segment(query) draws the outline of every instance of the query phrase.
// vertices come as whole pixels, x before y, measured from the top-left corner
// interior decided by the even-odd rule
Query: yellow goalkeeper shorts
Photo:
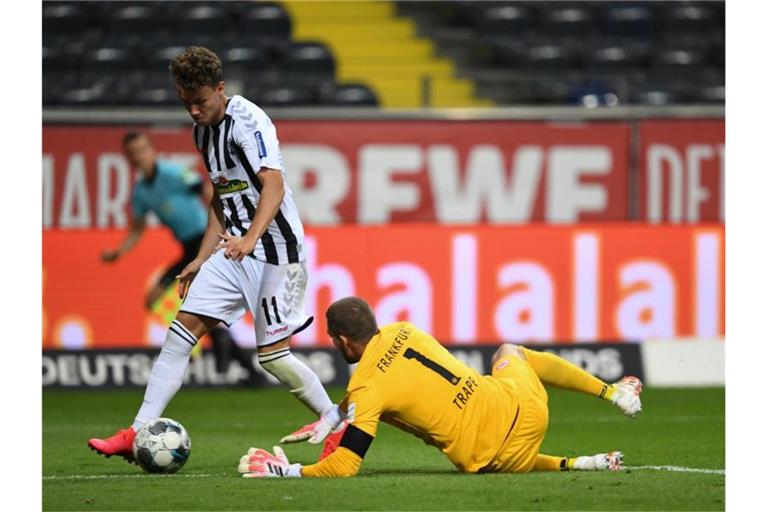
[[[510,354],[498,360],[494,366],[490,375],[512,390],[519,400],[519,411],[512,427],[492,461],[484,468],[482,472],[527,472],[532,470],[548,426],[548,397],[546,391],[539,378],[527,360]]]

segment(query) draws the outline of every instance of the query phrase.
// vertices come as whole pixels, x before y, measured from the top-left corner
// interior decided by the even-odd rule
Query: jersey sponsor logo
[[[225,177],[221,176],[216,179],[216,181],[214,184],[218,193],[221,194],[228,194],[241,191],[249,188],[249,184],[246,182],[238,179],[228,180]]]
[[[265,145],[261,131],[256,131],[255,133],[255,137],[257,141],[258,145],[258,153],[260,158],[263,158],[267,156],[267,153]]]

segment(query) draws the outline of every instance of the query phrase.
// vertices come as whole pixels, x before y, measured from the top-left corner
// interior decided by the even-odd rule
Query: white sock
[[[305,364],[292,355],[289,348],[285,348],[269,353],[259,354],[259,362],[262,367],[281,382],[289,387],[290,392],[309,408],[319,416],[333,408],[333,404],[316,373]]]
[[[192,333],[175,319],[169,328],[166,339],[159,355],[152,368],[146,388],[143,402],[132,426],[135,431],[146,422],[161,416],[166,406],[181,387],[191,352],[197,340]]]

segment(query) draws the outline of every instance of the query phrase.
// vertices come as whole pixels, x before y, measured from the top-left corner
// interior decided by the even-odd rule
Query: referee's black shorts
[[[158,282],[165,289],[175,281],[177,275],[197,256],[204,234],[204,233],[185,241],[180,242],[182,249],[182,256],[165,271]]]

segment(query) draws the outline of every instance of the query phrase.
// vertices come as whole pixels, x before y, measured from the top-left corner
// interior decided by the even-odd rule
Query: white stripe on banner
[[[186,473],[178,474],[170,474],[166,475],[162,474],[149,475],[140,473],[140,474],[118,474],[98,475],[51,475],[42,477],[43,481],[50,480],[89,480],[108,479],[131,478],[153,478],[157,477],[180,478],[197,478],[218,476],[211,474],[190,474]],[[227,476],[225,475],[217,475],[220,476]]]
[[[725,469],[715,469],[697,468],[674,466],[664,465],[666,466],[645,465],[647,466],[631,466],[625,467],[625,469],[634,470],[643,470],[647,469],[654,470],[658,470],[675,472],[698,473],[725,475]]]

